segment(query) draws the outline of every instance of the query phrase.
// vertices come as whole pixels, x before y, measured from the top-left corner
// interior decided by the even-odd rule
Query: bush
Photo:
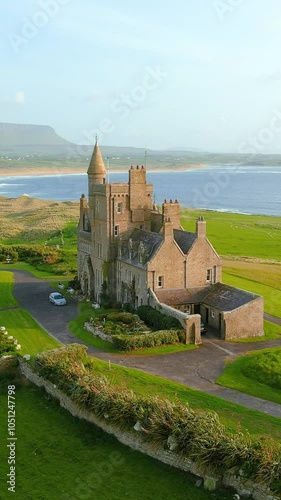
[[[261,353],[251,356],[247,357],[247,364],[244,365],[242,369],[243,374],[250,378],[259,382],[270,386],[277,389],[281,389],[281,349],[277,349],[273,351],[269,351]]]
[[[143,348],[154,347],[164,345],[168,345],[175,344],[179,342],[178,331],[171,331],[163,330],[161,331],[151,333],[134,335],[113,335],[112,337],[113,343],[116,348],[121,350],[128,351]]]
[[[127,312],[119,311],[121,312],[113,312],[108,314],[106,318],[107,321],[110,321],[119,323],[123,323],[129,325],[139,320],[139,317],[137,315]]]
[[[181,329],[182,327],[180,321],[175,318],[163,314],[150,306],[143,305],[143,306],[138,307],[137,312],[140,318],[154,330],[169,330],[172,328],[176,328]]]

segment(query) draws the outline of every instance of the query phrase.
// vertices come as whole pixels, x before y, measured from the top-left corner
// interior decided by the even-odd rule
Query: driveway
[[[184,351],[167,355],[153,356],[140,356],[105,353],[98,349],[88,346],[88,353],[98,358],[127,367],[134,368],[178,382],[188,386],[267,414],[281,418],[281,406],[234,390],[225,388],[215,384],[216,378],[223,372],[226,360],[250,350],[257,350],[269,347],[281,346],[281,340],[251,343],[232,343],[219,340],[204,339],[201,348],[189,351]],[[78,315],[77,299],[72,298],[68,299],[67,306],[57,307],[48,303],[48,294],[55,289],[48,284],[25,271],[14,271],[15,277],[14,295],[18,301],[36,320],[46,331],[63,343],[83,343],[70,333],[68,326],[69,321]]]

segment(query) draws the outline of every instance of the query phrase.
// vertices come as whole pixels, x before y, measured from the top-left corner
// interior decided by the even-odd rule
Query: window
[[[129,282],[133,281],[132,280],[132,271],[129,271]]]
[[[114,235],[115,237],[119,235],[119,225],[115,225],[114,230]]]
[[[98,258],[102,258],[102,244],[100,243],[98,243]]]
[[[214,266],[213,271],[213,283],[216,283],[217,279],[217,266]]]
[[[140,227],[141,231],[143,228],[143,224],[141,224]]]
[[[216,317],[215,316],[215,311],[212,307],[210,310],[211,319],[212,318]]]
[[[164,287],[163,286],[164,279],[163,276],[159,276],[158,279],[158,287],[160,288]]]
[[[206,280],[207,282],[211,282],[212,280],[212,269],[207,269],[207,273]]]
[[[98,232],[99,235],[103,234],[102,233],[102,223],[99,223]]]
[[[130,237],[128,244],[128,250],[129,256],[129,260],[132,260],[132,255],[133,245],[132,240]]]
[[[122,213],[122,202],[118,202],[117,205],[117,213],[120,214]]]
[[[139,274],[137,276],[137,285],[140,286],[141,284],[141,278]]]
[[[100,204],[99,200],[96,200],[96,212],[98,215],[100,208]]]

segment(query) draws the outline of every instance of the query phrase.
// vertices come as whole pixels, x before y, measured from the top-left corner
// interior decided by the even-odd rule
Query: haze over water
[[[166,199],[178,200],[182,206],[243,213],[281,216],[281,167],[245,166],[214,166],[204,169],[170,172],[148,172],[147,181],[153,183],[156,204],[160,204]],[[88,194],[87,174],[82,174],[19,177],[0,177],[0,196],[15,197],[26,195],[31,197],[59,201],[78,201],[82,193]],[[128,182],[128,173],[110,173],[109,182]]]

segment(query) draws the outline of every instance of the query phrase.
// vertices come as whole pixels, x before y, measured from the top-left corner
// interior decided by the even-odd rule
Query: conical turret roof
[[[96,141],[93,153],[90,162],[87,173],[92,175],[95,176],[102,177],[106,178],[106,170],[102,156],[100,149],[98,145],[97,141]]]

